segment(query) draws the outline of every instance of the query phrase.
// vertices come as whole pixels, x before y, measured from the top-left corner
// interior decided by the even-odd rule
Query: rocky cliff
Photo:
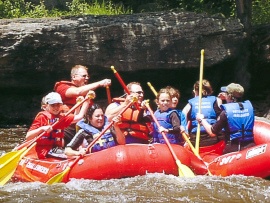
[[[259,34],[254,33],[253,44],[249,46],[242,24],[236,19],[227,19],[221,16],[211,16],[186,12],[161,12],[130,15],[112,16],[87,16],[64,18],[38,19],[26,19],[0,20],[0,90],[1,94],[0,109],[0,124],[13,124],[30,123],[39,109],[41,97],[53,89],[54,83],[59,80],[69,80],[70,68],[76,64],[87,65],[91,76],[90,81],[95,81],[107,77],[114,79],[111,89],[113,95],[117,96],[120,92],[121,87],[109,67],[113,64],[127,83],[134,80],[140,81],[147,91],[146,81],[151,81],[157,89],[167,85],[172,85],[180,89],[182,96],[182,102],[186,104],[186,99],[190,96],[192,85],[199,77],[200,55],[201,48],[205,50],[204,70],[204,77],[210,80],[215,87],[216,93],[221,85],[225,85],[231,82],[239,82],[250,91],[254,87],[264,88],[269,86],[268,80],[260,78],[269,72],[269,33],[262,28],[258,28]],[[106,100],[105,90],[98,90],[97,100]],[[247,58],[245,53],[247,48],[252,55]],[[264,81],[257,86],[258,77]],[[150,97],[154,96],[150,92],[146,92],[146,96]],[[268,93],[260,95],[264,101]],[[243,59],[249,62],[242,63]],[[257,64],[261,65],[259,71]]]

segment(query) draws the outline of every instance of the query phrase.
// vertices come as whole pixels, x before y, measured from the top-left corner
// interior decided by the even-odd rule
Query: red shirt
[[[54,123],[59,119],[60,121],[56,124],[53,127],[54,131],[55,129],[59,129],[63,130],[71,124],[74,119],[74,115],[72,114],[71,114],[67,116],[56,115],[50,114],[50,113],[46,111],[41,111],[43,112],[38,113],[28,131],[30,131],[38,128],[42,126],[48,125],[52,125]]]
[[[54,89],[57,93],[59,93],[62,99],[63,103],[67,105],[70,108],[76,104],[76,97],[66,97],[66,91],[71,87],[77,87],[72,82],[66,81],[60,81],[55,84]]]

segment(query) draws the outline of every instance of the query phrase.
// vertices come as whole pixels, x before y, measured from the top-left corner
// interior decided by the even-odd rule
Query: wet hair
[[[170,93],[171,97],[172,98],[176,97],[179,101],[180,97],[180,91],[177,89],[171,86],[167,86],[166,89],[168,89],[169,93]]]
[[[78,70],[81,68],[85,69],[87,72],[88,68],[86,66],[80,65],[74,65],[76,66],[72,67],[71,72],[71,77],[75,75],[76,73],[77,75]]]
[[[202,82],[202,95],[205,96],[211,95],[213,92],[212,87],[209,81],[205,79],[203,79]],[[198,92],[199,92],[199,83],[200,85],[199,81],[196,81],[195,85],[194,83],[194,90]]]
[[[93,114],[94,113],[96,109],[102,109],[103,112],[103,109],[99,104],[95,103],[90,107],[89,107],[84,117],[85,122],[88,123],[89,123],[89,119],[92,118]]]

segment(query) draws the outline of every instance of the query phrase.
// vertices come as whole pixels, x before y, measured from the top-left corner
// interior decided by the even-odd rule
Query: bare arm
[[[188,114],[191,109],[191,105],[189,103],[187,104],[186,105],[183,109],[182,111],[183,117],[184,118],[185,118],[185,125],[183,125],[184,123],[182,124],[184,128],[187,132],[188,131],[189,123],[190,123],[188,118]]]
[[[204,119],[202,119],[201,123],[204,127],[207,132],[211,137],[215,137],[217,135],[212,132],[212,125],[211,125]]]
[[[191,107],[189,103],[187,104],[186,105],[183,109],[182,112],[185,116],[187,119],[187,115],[188,113],[191,109]]]
[[[130,102],[134,100],[132,95],[127,95],[124,102],[121,102],[119,106],[117,103],[112,103],[106,107],[105,114],[109,121],[112,121],[113,118],[117,116],[118,116],[118,115],[122,109],[123,109],[128,105],[129,105]]]
[[[219,108],[222,108],[220,106],[222,105],[222,101],[221,98],[217,97],[217,103]]]
[[[121,119],[121,117],[119,114],[118,116],[113,118],[114,122],[113,124],[115,135],[116,133],[116,137],[118,144],[122,145],[126,144],[125,137],[118,125],[118,121],[119,123]]]
[[[89,106],[90,102],[91,101],[85,101],[81,108],[79,113],[75,115],[74,116],[74,121],[73,119],[72,123],[76,123],[81,120],[84,116]]]
[[[112,84],[110,79],[105,79],[103,80],[89,84],[84,85],[80,87],[76,87],[72,86],[73,87],[68,88],[65,94],[65,96],[71,98],[69,97],[85,96],[89,91],[90,90],[94,90],[98,88],[99,87],[105,87]]]
[[[196,116],[196,120],[202,125],[203,125],[206,131],[211,137],[215,137],[217,135],[213,133],[212,130],[212,125],[211,125],[207,122],[208,121],[204,119],[204,115],[203,114],[199,114],[199,112]]]
[[[86,97],[89,97],[89,99],[83,103],[83,104],[79,112],[79,113],[74,115],[74,121],[73,119],[72,123],[75,123],[81,120],[84,116],[85,115],[90,103],[90,100],[95,98],[95,92],[91,90],[87,93]]]
[[[46,125],[48,126],[42,126],[38,128],[27,132],[26,136],[26,140],[30,140],[33,139],[41,134],[41,133],[46,132],[48,133],[52,131],[52,126],[50,125]]]
[[[122,103],[119,105],[115,104],[117,103],[112,103],[109,105],[108,106],[105,111],[105,114],[109,121],[112,121],[113,118],[118,115],[120,111],[126,107],[126,105],[124,101],[123,103]]]
[[[74,150],[70,147],[66,147],[64,153],[68,156],[78,156],[82,155],[82,156],[86,154],[86,149],[85,148],[81,148],[77,151],[78,150]]]

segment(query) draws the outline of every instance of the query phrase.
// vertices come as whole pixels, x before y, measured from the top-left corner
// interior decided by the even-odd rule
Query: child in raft
[[[153,124],[154,128],[153,135],[153,142],[156,143],[162,143],[162,144],[166,143],[161,132],[165,132],[166,135],[168,139],[171,144],[178,144],[183,145],[184,143],[180,132],[184,129],[181,125],[181,120],[176,109],[171,108],[172,98],[170,92],[167,88],[163,88],[158,92],[156,100],[158,107],[154,114],[161,127],[158,130],[158,126],[154,123]]]
[[[75,115],[74,114],[70,114],[66,116],[61,114],[62,108],[63,103],[60,95],[55,92],[51,92],[45,96],[44,101],[45,105],[42,107],[46,109],[38,113],[33,122],[26,135],[26,140],[31,140],[38,136],[42,133],[45,135],[36,140],[36,151],[39,159],[44,159],[50,157],[67,158],[64,154],[62,149],[63,145],[63,136],[64,138],[63,130],[67,127],[72,123],[75,123],[82,119],[90,103],[90,99],[85,101],[82,106],[80,110],[79,114]],[[96,96],[94,91],[89,91],[87,95],[91,95],[92,99]],[[55,122],[59,122],[55,124]]]
[[[170,108],[175,109],[178,113],[179,116],[181,120],[181,127],[182,125],[184,129],[187,125],[187,120],[185,114],[183,114],[182,110],[181,110],[177,107],[180,99],[180,91],[174,87],[170,86],[167,86],[166,89],[168,89],[169,93],[170,93],[172,100]]]

